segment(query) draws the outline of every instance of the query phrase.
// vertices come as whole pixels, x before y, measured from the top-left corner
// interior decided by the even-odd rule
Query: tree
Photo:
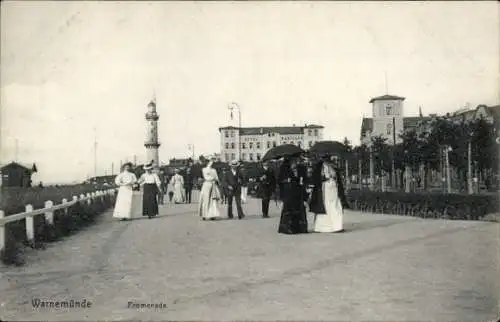
[[[382,171],[386,172],[390,172],[391,168],[391,157],[390,148],[387,143],[387,139],[381,136],[377,136],[372,138],[372,151],[374,159],[374,165],[375,173],[379,173],[382,174]]]
[[[498,162],[498,148],[496,142],[496,136],[494,124],[489,123],[485,119],[481,118],[472,122],[471,127],[473,134],[471,139],[472,159],[477,162],[479,172],[497,168]]]
[[[350,168],[352,173],[358,175],[359,173],[359,161],[361,161],[361,173],[363,174],[368,173],[369,169],[369,156],[368,149],[366,145],[362,144],[363,145],[355,146],[352,150],[352,158],[353,162],[350,164]]]
[[[349,172],[352,172],[355,167],[356,167],[355,163],[357,163],[354,155],[353,154],[353,147],[351,143],[348,139],[349,138],[345,137],[342,143],[343,144],[345,148],[344,153],[344,165],[346,160],[349,168]]]

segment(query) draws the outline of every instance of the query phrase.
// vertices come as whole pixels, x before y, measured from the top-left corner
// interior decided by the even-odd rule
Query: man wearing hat
[[[227,214],[229,219],[233,218],[233,212],[232,206],[234,197],[235,201],[239,219],[243,219],[245,216],[242,209],[241,200],[241,189],[244,179],[241,173],[238,169],[239,163],[235,160],[230,163],[231,168],[224,176],[223,181],[228,193],[227,199],[228,205],[228,210]]]
[[[259,179],[259,196],[262,200],[262,216],[265,218],[269,218],[269,208],[270,200],[272,196],[275,191],[276,185],[276,179],[275,174],[273,170],[266,161],[263,165],[263,175]]]
[[[192,172],[192,162],[189,158],[188,163],[183,176],[184,182],[185,199],[186,203],[191,203],[191,199],[193,186],[193,180],[194,180]]]

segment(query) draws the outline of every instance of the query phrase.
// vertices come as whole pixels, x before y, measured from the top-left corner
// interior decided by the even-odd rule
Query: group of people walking
[[[343,231],[343,210],[349,207],[345,194],[341,174],[331,156],[323,155],[313,167],[310,172],[300,156],[292,156],[284,158],[277,175],[269,163],[264,163],[261,176],[257,179],[258,185],[258,195],[261,199],[261,210],[263,218],[269,218],[269,210],[270,202],[278,189],[278,196],[282,203],[282,209],[278,232],[285,234],[308,233],[307,210],[315,214],[313,232],[338,232]],[[198,208],[198,215],[204,220],[215,220],[221,217],[219,206],[225,198],[227,205],[227,219],[234,219],[233,203],[235,203],[238,220],[245,217],[242,204],[247,181],[240,168],[240,163],[236,161],[231,162],[229,171],[224,172],[221,177],[213,166],[216,157],[209,157],[205,166],[202,170],[203,182],[200,193]],[[123,171],[117,176],[115,182],[119,187],[114,213],[114,217],[126,220],[132,217],[134,191],[143,186],[142,209],[142,215],[151,218],[158,215],[158,197],[164,194],[162,183],[158,175],[152,171],[153,167],[149,164],[144,167],[145,173],[141,175],[139,179],[131,171],[132,164],[128,163],[123,166]],[[193,182],[192,171],[189,167],[183,177],[177,169],[175,174],[169,181],[173,188],[173,199],[175,203],[191,202],[191,194]]]
[[[262,217],[269,218],[269,207],[272,197],[279,187],[279,199],[283,202],[281,217],[278,232],[286,234],[308,233],[307,208],[315,214],[313,232],[343,232],[343,210],[349,207],[345,193],[340,172],[336,166],[333,157],[324,154],[319,161],[315,164],[311,175],[308,175],[307,167],[299,156],[285,157],[277,176],[267,162],[263,164],[263,174],[258,180],[259,185],[258,192],[262,205]],[[204,182],[201,191],[199,209],[199,216],[204,220],[214,220],[221,217],[218,205],[222,195],[221,190],[227,195],[227,218],[233,219],[233,201],[235,201],[238,218],[242,219],[245,217],[242,206],[241,190],[245,179],[238,167],[239,163],[235,160],[231,164],[231,169],[225,173],[219,178],[217,172],[212,166],[215,159],[211,158],[202,170]]]
[[[115,179],[115,184],[119,187],[114,210],[113,217],[124,220],[131,219],[136,211],[134,208],[134,191],[139,190],[141,186],[143,189],[142,200],[142,215],[151,218],[158,215],[158,196],[163,194],[161,181],[158,175],[154,173],[152,164],[149,164],[143,167],[145,171],[138,180],[136,176],[131,170],[133,166],[131,163],[127,163],[122,166],[122,171]]]

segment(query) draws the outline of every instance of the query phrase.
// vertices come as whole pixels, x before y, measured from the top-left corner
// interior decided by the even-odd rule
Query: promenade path
[[[24,320],[66,321],[143,320],[203,320],[208,321],[263,320],[410,321],[491,321],[497,317],[499,293],[498,240],[499,225],[495,223],[433,220],[425,220],[409,217],[368,214],[347,211],[345,215],[345,234],[282,235],[277,233],[279,210],[273,203],[270,220],[259,218],[259,200],[250,199],[244,207],[248,216],[243,220],[201,221],[196,214],[196,205],[164,205],[158,218],[121,222],[113,220],[110,213],[105,214],[98,224],[60,242],[49,245],[47,249],[28,252],[28,264],[21,268],[2,267],[0,271],[0,318],[7,321]],[[86,299],[93,305],[85,309],[33,309],[32,300],[38,298],[47,300]],[[165,308],[128,309],[128,301],[139,303],[165,303]]]

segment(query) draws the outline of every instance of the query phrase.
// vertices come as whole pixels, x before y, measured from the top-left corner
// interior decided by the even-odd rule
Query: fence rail
[[[39,215],[44,214],[46,220],[50,225],[54,225],[54,213],[55,211],[68,208],[80,202],[86,202],[90,205],[93,200],[99,199],[104,200],[105,196],[116,194],[116,189],[109,189],[105,190],[100,190],[90,193],[85,194],[87,195],[82,194],[78,197],[73,195],[71,202],[64,198],[60,204],[54,205],[54,201],[48,200],[44,203],[44,208],[34,210],[31,204],[26,205],[24,212],[6,216],[4,211],[0,209],[0,250],[4,249],[6,241],[5,229],[5,225],[9,223],[25,219],[27,240],[30,241],[34,240],[34,217]]]

